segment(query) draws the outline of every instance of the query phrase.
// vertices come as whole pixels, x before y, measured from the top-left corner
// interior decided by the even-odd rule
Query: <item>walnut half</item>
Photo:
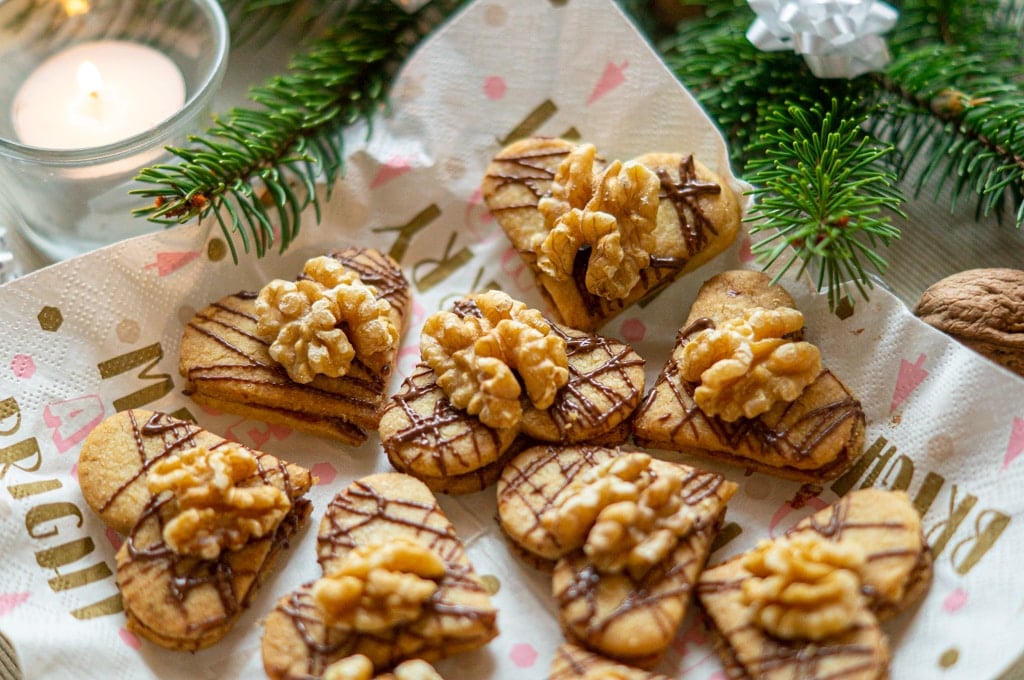
[[[313,596],[324,616],[325,623],[329,626],[371,634],[384,632],[402,624],[414,621],[421,616],[423,606],[437,591],[439,580],[446,574],[446,567],[438,555],[422,544],[404,537],[393,537],[385,543],[375,543],[358,547],[349,553],[339,568],[316,581],[313,587]]]
[[[565,548],[572,549],[582,545],[584,552],[600,572],[613,574],[627,572],[635,578],[640,578],[669,555],[680,539],[689,533],[697,520],[695,510],[684,501],[681,492],[685,477],[672,466],[654,472],[649,454],[634,452],[614,457],[583,473],[558,496],[550,508],[541,515],[541,522]]]
[[[386,300],[377,298],[376,289],[363,283],[358,274],[330,256],[311,258],[304,266],[304,277],[294,282],[275,279],[262,288],[256,302],[257,334],[270,344],[269,355],[284,367],[292,381],[308,384],[319,374],[335,377],[346,375],[356,357],[373,370],[380,370],[399,341],[400,334],[391,317],[391,304]]]
[[[505,428],[517,426],[522,416],[521,394],[524,388],[532,404],[539,409],[548,408],[554,401],[557,391],[568,382],[568,361],[564,339],[554,333],[541,313],[499,291],[490,291],[469,297],[479,315],[444,311],[433,314],[425,320],[421,335],[421,351],[423,359],[437,375],[437,382],[454,406],[478,417],[483,424],[495,428]]]
[[[786,336],[798,332],[803,326],[803,315],[797,310],[785,306],[773,309],[755,308],[746,311],[743,319],[732,319],[696,334],[676,354],[681,377],[688,382],[698,383],[693,398],[704,413],[732,422],[744,417],[752,418],[768,411],[778,402],[792,402],[798,398],[806,386],[812,383],[821,371],[820,350],[810,342],[789,340]]]
[[[864,555],[849,544],[841,544],[809,533],[773,540],[763,540],[743,558],[743,565],[753,576],[743,582],[742,591],[745,602],[753,607],[755,622],[770,634],[782,639],[821,640],[841,633],[849,627],[858,609],[864,606],[859,571],[865,560]]]
[[[269,484],[239,485],[257,472],[258,462],[251,452],[234,444],[213,448],[198,447],[159,460],[148,473],[147,486],[152,493],[173,492],[178,512],[164,524],[163,540],[173,552],[209,560],[216,559],[223,550],[231,551],[240,549],[252,538],[260,538],[274,531],[291,507],[291,501],[282,489]]]
[[[593,145],[581,145],[570,153],[557,169],[552,185],[551,195],[540,200],[538,208],[544,217],[547,232],[536,237],[533,248],[537,253],[537,265],[542,271],[558,280],[569,280],[573,275],[577,254],[585,245],[590,248],[585,284],[590,293],[611,300],[623,298],[637,285],[641,270],[649,266],[651,254],[657,245],[654,235],[659,205],[660,181],[655,173],[641,163],[615,161],[598,174],[594,169],[595,151]]]

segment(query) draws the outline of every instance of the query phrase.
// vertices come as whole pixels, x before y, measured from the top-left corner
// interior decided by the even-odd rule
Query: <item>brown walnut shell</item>
[[[914,309],[914,314],[930,325],[946,333],[961,343],[1014,372],[1024,377],[1024,270],[1005,268],[982,268],[963,271],[940,280],[929,287],[922,295]]]

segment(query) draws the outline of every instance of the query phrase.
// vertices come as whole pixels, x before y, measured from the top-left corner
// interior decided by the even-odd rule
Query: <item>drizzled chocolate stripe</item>
[[[442,427],[467,420],[466,414],[456,409],[442,392],[436,401],[431,412],[425,415],[418,412],[414,404],[434,392],[441,392],[441,388],[436,384],[434,373],[426,363],[421,363],[384,408],[384,414],[396,409],[401,410],[408,424],[382,443],[390,450],[408,451],[403,445],[414,444],[423,448],[423,455],[430,455],[443,475],[447,474],[450,460],[462,462],[464,469],[474,469],[494,461],[491,456],[485,454],[478,437],[487,437],[490,441],[492,450],[497,453],[500,449],[500,440],[498,434],[489,428],[473,428],[467,424],[456,435],[449,432],[442,433]],[[403,457],[408,467],[415,468],[416,459],[408,460]]]
[[[679,181],[674,181],[666,168],[657,168],[656,173],[661,183],[660,198],[668,200],[673,204],[679,219],[681,231],[688,253],[692,255],[701,251],[708,245],[709,235],[718,235],[718,230],[704,212],[700,204],[700,197],[706,195],[717,195],[721,193],[721,187],[716,183],[703,181],[697,177],[693,154],[682,158],[678,169]]]
[[[791,415],[799,401],[789,402],[783,412],[780,422],[789,422],[787,427],[780,429],[769,426],[760,418],[739,420],[732,423],[704,414],[693,399],[693,386],[680,379],[678,362],[670,361],[668,367],[659,378],[657,388],[649,393],[640,408],[641,412],[648,409],[655,398],[659,388],[667,384],[680,408],[680,413],[666,414],[661,420],[677,419],[668,436],[673,441],[680,441],[684,429],[688,428],[690,436],[696,441],[702,427],[706,427],[725,445],[724,449],[752,451],[752,455],[776,454],[790,461],[798,462],[811,456],[816,449],[824,444],[828,437],[847,422],[860,418],[863,412],[859,402],[846,392],[844,397],[810,410],[795,419]],[[831,375],[825,370],[822,375]]]
[[[485,177],[496,181],[496,191],[511,185],[519,185],[527,189],[534,197],[533,202],[501,206],[490,206],[491,213],[513,210],[535,208],[540,200],[550,192],[550,184],[554,177],[555,171],[569,153],[569,148],[555,149],[519,154],[499,155],[493,159],[496,164],[500,164],[501,171],[490,170]]]
[[[605,423],[624,408],[631,407],[640,399],[640,389],[629,376],[628,369],[644,366],[644,360],[626,345],[595,334],[591,335],[573,332],[555,323],[551,323],[552,332],[565,340],[569,372],[569,382],[560,389],[548,413],[563,432],[574,423],[579,423],[585,428],[595,428]],[[579,362],[574,361],[585,355],[598,355],[602,357],[601,363],[591,370],[584,372],[578,368]],[[612,374],[617,374],[624,385],[628,385],[628,395],[611,388],[611,381],[607,377]],[[588,389],[603,396],[608,404],[597,404],[587,393]]]

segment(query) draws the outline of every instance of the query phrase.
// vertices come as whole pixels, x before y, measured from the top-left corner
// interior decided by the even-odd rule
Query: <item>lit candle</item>
[[[49,57],[28,76],[15,95],[12,106],[14,130],[21,143],[30,146],[55,149],[83,149],[114,143],[150,129],[170,117],[184,106],[186,96],[184,79],[178,66],[166,55],[148,46],[123,40],[101,40],[82,43],[65,49]]]

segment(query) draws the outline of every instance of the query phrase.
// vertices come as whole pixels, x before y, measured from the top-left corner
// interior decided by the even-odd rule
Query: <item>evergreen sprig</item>
[[[354,4],[326,33],[293,59],[288,72],[252,89],[249,96],[259,108],[234,108],[203,134],[191,137],[189,146],[169,149],[181,162],[145,168],[136,179],[151,186],[133,191],[153,202],[134,212],[162,224],[177,224],[214,215],[236,260],[236,236],[246,252],[253,250],[261,257],[274,244],[283,252],[299,232],[302,211],[312,204],[317,221],[321,212],[315,184],[322,180],[328,192],[344,170],[344,130],[359,120],[371,121],[385,102],[387,86],[395,69],[432,26],[421,14],[409,14],[388,0]]]
[[[1018,228],[1024,219],[1024,97],[1019,80],[1024,9],[1022,0],[980,0],[971,4],[949,0],[908,0],[896,2],[901,18],[887,37],[894,59],[884,72],[847,80],[815,78],[798,55],[787,52],[760,53],[744,36],[755,16],[745,1],[710,0],[701,19],[682,23],[658,45],[667,64],[701,101],[729,138],[732,157],[763,207],[753,213],[763,220],[753,231],[774,234],[771,243],[757,249],[764,265],[789,256],[819,272],[819,288],[827,288],[833,305],[846,297],[844,275],[864,298],[872,285],[868,269],[884,274],[887,263],[877,248],[899,237],[899,228],[891,221],[902,216],[896,182],[916,193],[931,185],[938,196],[948,187],[952,209],[966,195],[974,196],[978,215],[1002,214],[1008,204],[1015,209]],[[836,159],[857,168],[854,190],[841,192],[834,184],[843,171]],[[801,190],[795,197],[789,183],[800,179],[826,182],[827,188]],[[805,152],[827,148],[832,154],[816,160]],[[822,123],[818,131],[805,128],[812,120]],[[802,205],[783,208],[786,200],[800,200]],[[815,207],[814,198],[831,203]]]
[[[871,272],[885,273],[886,263],[880,249],[899,236],[901,186],[917,193],[931,186],[939,196],[948,187],[953,203],[973,195],[979,215],[1015,210],[1018,228],[1024,220],[1024,98],[1019,69],[1024,60],[1024,0],[889,0],[901,13],[896,26],[886,37],[894,59],[884,72],[848,79],[816,79],[797,54],[759,51],[744,36],[755,16],[745,0],[679,0],[680,4],[701,6],[701,15],[670,27],[654,21],[647,0],[616,0],[654,42],[669,68],[691,89],[729,139],[732,160],[755,189],[754,232],[766,238],[755,249],[762,263],[814,269],[833,306],[852,297],[844,289],[847,280],[863,298],[872,286]],[[371,120],[385,102],[390,77],[418,40],[466,0],[432,0],[419,15],[409,16],[389,0],[220,0],[244,30],[260,30],[297,14],[312,25],[328,26],[327,33],[295,58],[288,72],[251,92],[257,108],[232,110],[186,148],[174,150],[182,162],[144,170],[139,179],[152,185],[139,192],[154,202],[137,212],[159,222],[178,223],[215,214],[234,255],[234,236],[261,255],[273,244],[285,250],[298,231],[303,209],[312,204],[319,219],[315,183],[322,180],[328,191],[344,170],[343,131],[356,120]],[[273,232],[271,214],[276,216],[280,232]]]
[[[757,200],[750,216],[752,234],[769,234],[753,245],[753,251],[768,267],[783,259],[776,280],[799,262],[801,273],[810,263],[820,263],[816,275],[818,288],[828,290],[830,308],[837,309],[844,296],[845,282],[850,280],[864,298],[871,286],[870,269],[883,272],[887,263],[876,250],[899,236],[899,230],[891,224],[890,214],[900,212],[901,193],[895,188],[895,174],[887,169],[886,157],[893,147],[879,145],[861,129],[866,116],[858,103],[833,99],[829,111],[816,102],[793,103],[771,111],[761,125],[766,130],[751,150],[755,155],[746,167],[757,181],[753,192]]]

